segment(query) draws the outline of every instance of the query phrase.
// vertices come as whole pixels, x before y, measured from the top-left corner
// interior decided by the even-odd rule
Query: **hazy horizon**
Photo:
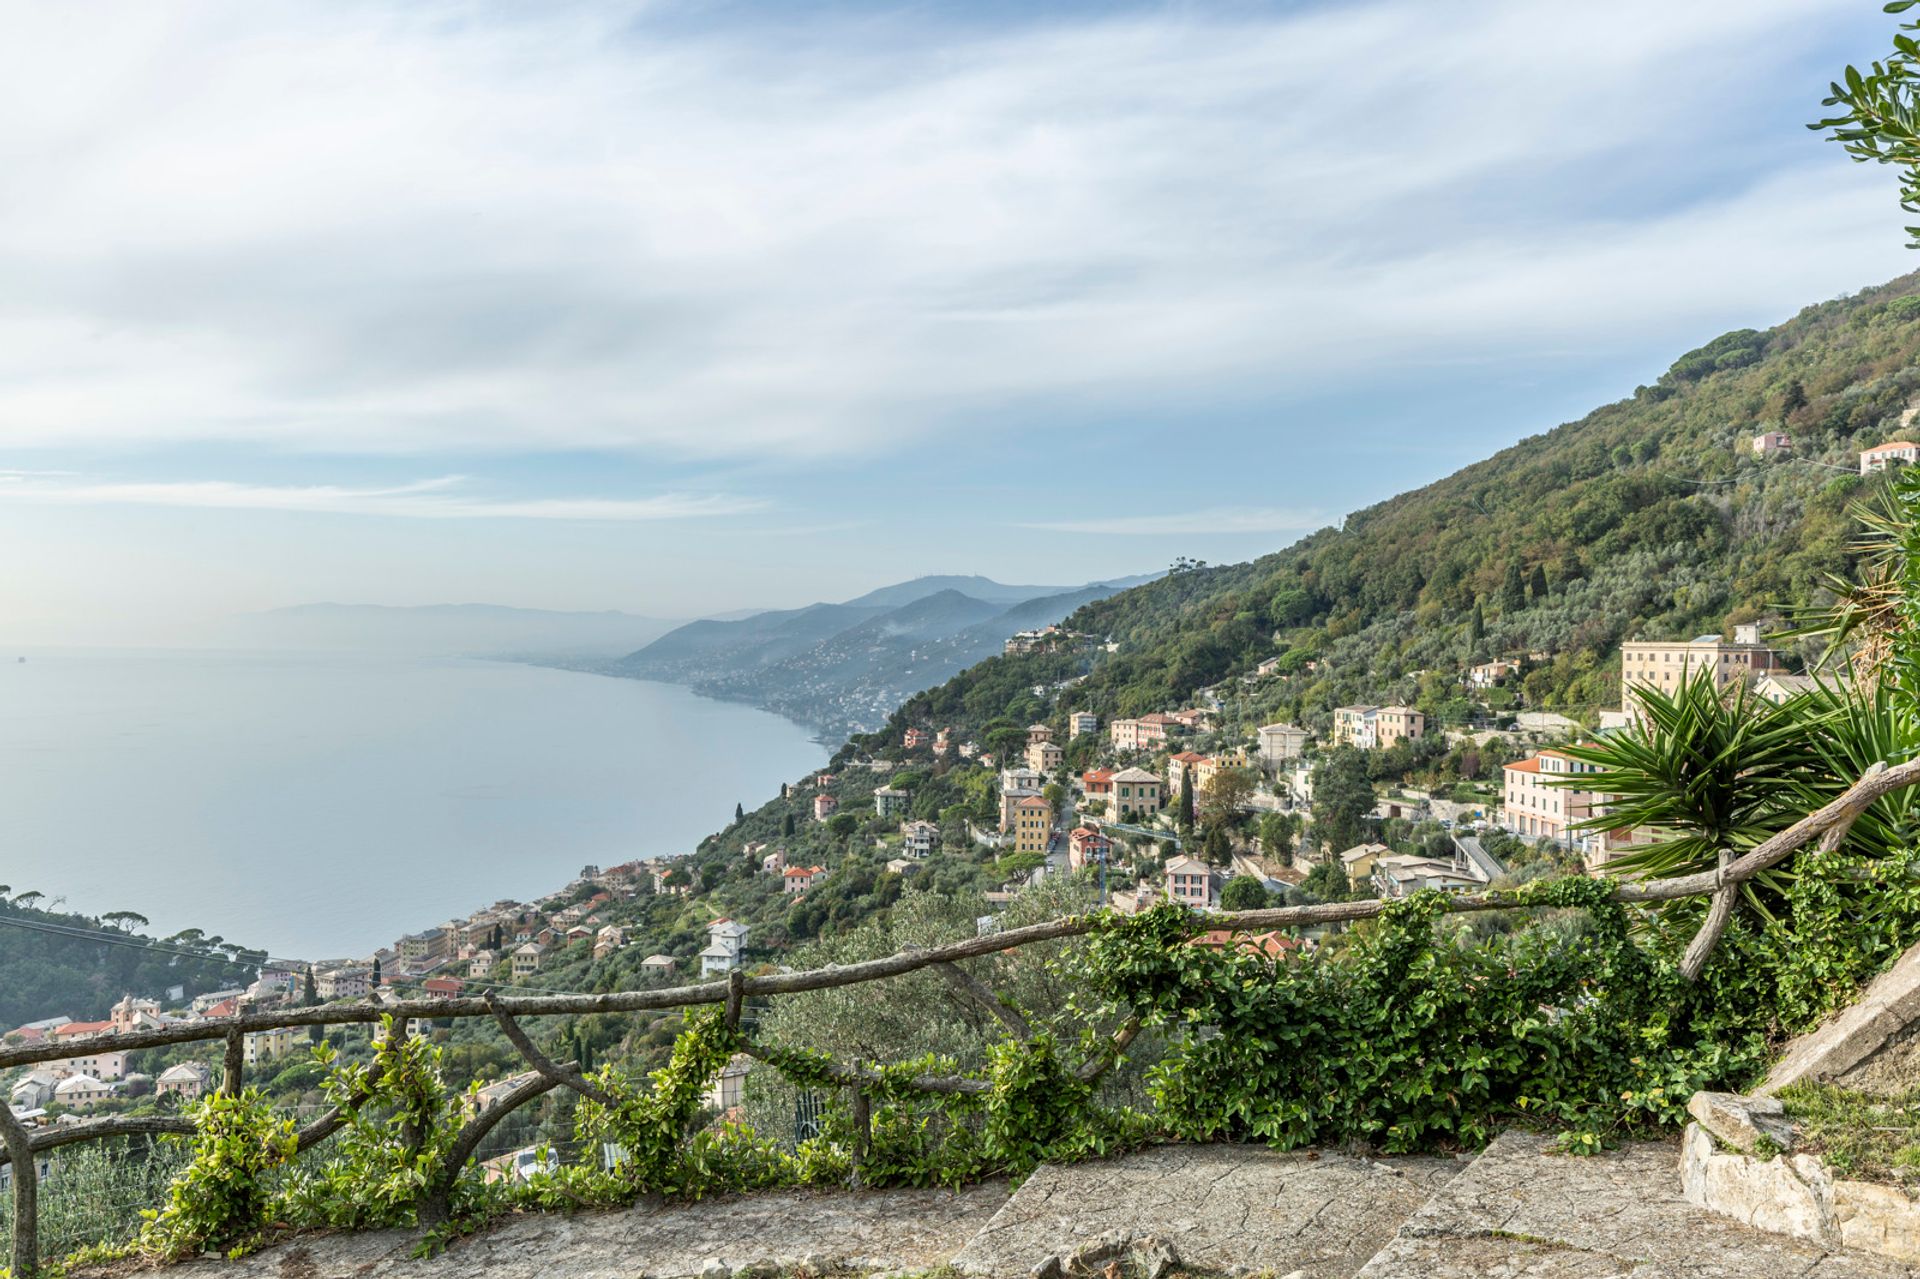
[[[847,598],[884,583],[944,572],[1073,584],[1149,571],[1180,556],[1241,561],[1627,394],[1693,345],[1900,274],[1914,264],[1888,220],[1897,181],[1807,134],[1833,69],[1882,45],[1885,17],[1841,0],[1685,7],[1627,0],[1604,19],[1518,1],[1075,6],[564,4],[544,7],[200,1],[99,11],[19,6],[0,141],[10,156],[0,253],[0,645],[148,644],[204,632],[216,619],[319,601],[404,606],[461,601],[678,619]]]

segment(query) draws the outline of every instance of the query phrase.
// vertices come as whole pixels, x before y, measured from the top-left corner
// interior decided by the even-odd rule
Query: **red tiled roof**
[[[114,1027],[111,1021],[95,1021],[91,1022],[69,1022],[55,1028],[52,1033],[61,1038],[108,1032]]]

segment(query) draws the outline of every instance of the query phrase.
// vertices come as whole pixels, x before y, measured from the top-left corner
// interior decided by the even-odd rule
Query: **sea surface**
[[[0,884],[42,892],[85,914],[131,909],[149,917],[155,937],[191,927],[289,959],[353,956],[504,897],[529,897],[564,885],[584,865],[682,853],[731,820],[736,801],[753,807],[827,758],[801,726],[750,707],[704,699],[675,686],[483,660],[172,652],[29,652],[24,663],[0,653]]]

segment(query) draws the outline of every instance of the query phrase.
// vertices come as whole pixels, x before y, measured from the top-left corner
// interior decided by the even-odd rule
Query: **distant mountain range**
[[[758,613],[738,620],[701,619],[673,630],[607,667],[608,673],[686,685],[704,694],[759,705],[837,737],[879,726],[903,699],[1001,650],[1007,637],[1060,621],[1079,607],[1152,579],[1157,573],[1077,586],[1018,586],[976,576],[931,576],[884,587],[848,601]]]
[[[316,603],[238,616],[221,628],[219,640],[245,647],[315,651],[343,651],[426,656],[526,657],[545,660],[606,661],[652,641],[681,623],[615,611],[565,612],[481,604],[455,604],[402,607],[329,603]]]

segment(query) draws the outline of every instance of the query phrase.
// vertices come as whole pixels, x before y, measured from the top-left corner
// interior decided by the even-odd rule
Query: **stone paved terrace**
[[[1102,1163],[1040,1169],[1010,1196],[1004,1182],[960,1191],[783,1192],[612,1212],[516,1217],[424,1261],[409,1257],[414,1238],[400,1232],[299,1238],[237,1262],[205,1259],[158,1271],[166,1279],[626,1279],[792,1273],[801,1262],[815,1272],[858,1276],[946,1267],[973,1275],[1022,1279],[1038,1264],[1116,1231],[1165,1238],[1192,1271],[1312,1279],[1920,1279],[1900,1263],[1752,1230],[1687,1205],[1679,1194],[1678,1142],[1637,1143],[1592,1158],[1559,1157],[1539,1136],[1510,1132],[1473,1161],[1433,1158],[1374,1159],[1229,1146],[1165,1147]]]

